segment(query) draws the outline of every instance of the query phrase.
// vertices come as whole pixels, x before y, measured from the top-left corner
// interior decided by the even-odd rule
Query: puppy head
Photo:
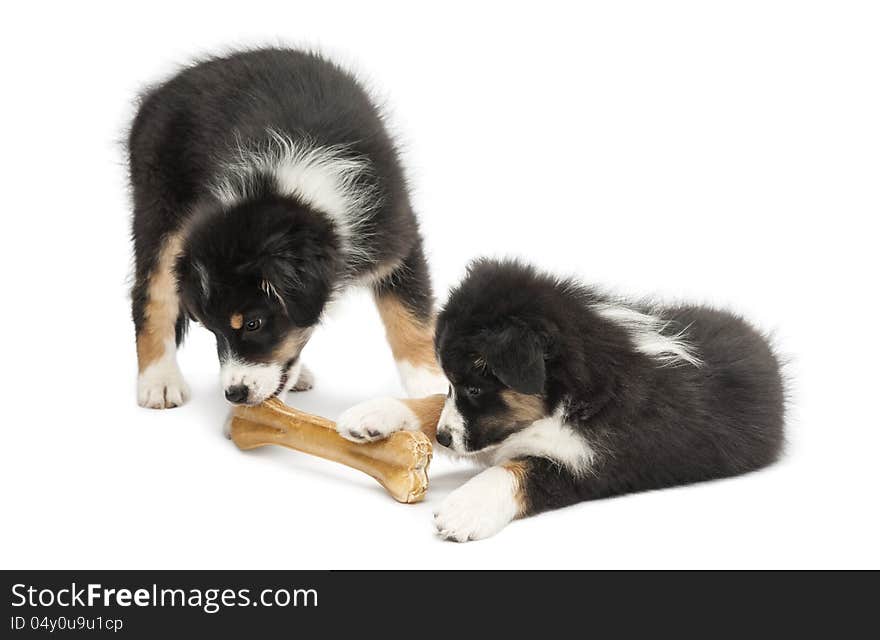
[[[450,383],[450,389],[438,426],[437,442],[460,453],[477,452],[499,444],[508,437],[547,415],[547,367],[548,333],[541,320],[539,298],[521,277],[522,267],[516,264],[482,261],[471,266],[467,278],[454,290],[438,318],[436,344],[438,358]]]
[[[444,333],[440,348],[439,358],[450,385],[448,396],[438,424],[437,438],[439,443],[461,453],[477,452],[501,443],[504,439],[546,416],[547,410],[544,389],[546,376],[542,339],[534,332],[523,326],[509,325],[481,331],[471,337]]]
[[[331,223],[288,198],[273,198],[239,204],[232,208],[200,214],[190,229],[176,265],[178,288],[182,304],[189,314],[215,334],[221,367],[221,378],[227,399],[234,403],[255,404],[281,392],[299,368],[299,356],[333,291],[339,262],[338,240]]]

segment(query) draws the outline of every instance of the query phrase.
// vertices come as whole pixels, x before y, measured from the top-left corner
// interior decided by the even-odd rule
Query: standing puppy
[[[436,441],[458,454],[472,458],[491,466],[445,498],[434,519],[440,535],[461,542],[494,535],[513,519],[587,500],[731,476],[761,468],[777,459],[783,442],[784,388],[779,362],[764,337],[736,315],[701,307],[689,306],[662,308],[621,302],[570,280],[560,280],[515,262],[478,261],[471,266],[467,277],[452,293],[437,322],[436,353],[451,384],[437,426]],[[410,414],[408,426],[419,423],[411,401],[403,401]]]
[[[230,402],[254,404],[291,389],[306,388],[312,384],[300,361],[300,353],[329,300],[351,284],[371,286],[408,394],[422,395],[447,386],[434,360],[431,287],[419,233],[396,150],[375,105],[351,75],[318,55],[285,49],[263,49],[212,59],[188,68],[144,95],[129,137],[130,171],[134,204],[133,231],[136,272],[131,301],[137,339],[139,405],[158,409],[182,405],[189,393],[176,361],[176,350],[185,335],[188,318],[196,319],[215,334],[225,395]]]

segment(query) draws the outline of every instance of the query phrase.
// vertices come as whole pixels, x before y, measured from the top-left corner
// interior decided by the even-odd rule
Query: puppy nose
[[[438,431],[436,437],[438,443],[445,447],[449,447],[452,442],[452,434],[448,431]]]
[[[247,400],[249,393],[248,387],[242,384],[229,387],[225,390],[225,396],[228,401],[235,404],[239,404],[243,403]]]

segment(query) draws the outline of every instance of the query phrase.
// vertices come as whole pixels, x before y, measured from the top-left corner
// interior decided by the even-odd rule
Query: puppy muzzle
[[[292,361],[286,364],[268,363],[246,363],[236,360],[229,360],[221,364],[221,380],[226,399],[233,404],[258,404],[271,397],[278,395],[284,391],[292,377],[295,382],[299,372],[298,368]]]
[[[463,418],[457,408],[453,397],[448,397],[445,403],[439,419],[436,437],[438,444],[454,451],[465,452],[465,427]]]

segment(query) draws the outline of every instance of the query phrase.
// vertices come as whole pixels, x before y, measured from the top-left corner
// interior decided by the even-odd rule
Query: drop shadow
[[[269,445],[246,451],[237,451],[241,455],[246,455],[260,460],[262,464],[269,464],[291,473],[291,479],[295,488],[294,476],[304,477],[310,476],[339,485],[344,485],[361,490],[371,490],[387,496],[383,488],[374,480],[361,472],[325,459],[282,447]],[[237,449],[234,444],[229,440],[229,446]]]
[[[430,484],[429,491],[433,490],[439,493],[448,493],[459,487],[480,472],[480,468],[474,467],[472,468],[465,468],[458,470],[451,471],[440,474],[432,474],[430,478]]]

